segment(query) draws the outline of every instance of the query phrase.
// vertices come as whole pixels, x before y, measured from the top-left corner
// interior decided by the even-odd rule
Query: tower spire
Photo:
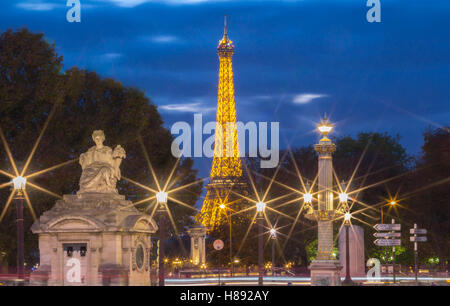
[[[224,36],[227,36],[227,15],[224,15]]]

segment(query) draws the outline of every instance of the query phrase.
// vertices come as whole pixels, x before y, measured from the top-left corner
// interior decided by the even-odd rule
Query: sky
[[[311,144],[319,140],[314,126],[325,112],[336,125],[334,136],[354,136],[359,132],[384,132],[401,136],[401,143],[411,155],[419,154],[423,140],[422,134],[427,127],[449,126],[450,122],[450,0],[381,0],[381,23],[368,23],[366,0],[282,0],[274,1],[166,0],[81,0],[81,23],[69,23],[66,19],[66,0],[0,1],[0,31],[25,27],[34,32],[44,33],[47,40],[55,43],[57,52],[64,57],[65,70],[74,66],[96,71],[103,77],[112,77],[125,85],[140,88],[157,106],[168,129],[177,121],[192,123],[194,113],[203,113],[203,121],[214,121],[217,101],[218,61],[216,47],[223,34],[223,15],[228,15],[228,33],[235,46],[233,62],[237,116],[241,122],[280,122],[280,146],[285,148],[287,143],[294,147]],[[196,157],[195,164],[203,178],[209,175],[211,159]]]

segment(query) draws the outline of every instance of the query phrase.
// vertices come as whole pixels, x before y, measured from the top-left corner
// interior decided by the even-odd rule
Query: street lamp
[[[348,285],[353,284],[353,282],[350,275],[350,259],[349,240],[349,231],[351,216],[350,212],[347,211],[344,216],[344,223],[346,234],[346,275],[345,279],[343,283],[344,284]]]
[[[230,248],[229,254],[230,260],[231,276],[233,276],[234,270],[234,262],[232,258],[232,229],[231,214],[228,216],[227,212],[224,213],[226,214],[229,224],[229,230]],[[219,208],[223,210],[223,209],[227,208],[226,207],[223,203],[219,205]]]
[[[157,203],[158,207],[159,225],[160,236],[159,247],[159,259],[158,257],[159,265],[158,273],[159,279],[159,286],[165,286],[165,275],[164,266],[165,248],[164,244],[166,237],[166,207],[167,203],[168,195],[165,191],[159,191],[156,195]]]
[[[339,201],[342,203],[346,203],[348,201],[348,197],[347,193],[343,192],[339,194]]]
[[[271,228],[270,231],[270,236],[272,240],[272,276],[276,275],[275,274],[275,242],[277,235],[276,230],[273,228]]]
[[[263,268],[264,270],[263,263],[263,225],[264,213],[266,205],[264,202],[261,201],[256,204],[257,214],[258,236],[258,285],[261,286],[263,285],[263,272],[264,274]]]
[[[380,207],[381,223],[382,225],[384,221],[383,210],[386,205],[387,206],[393,207],[398,203],[394,200],[390,200],[387,204],[385,204]],[[386,247],[385,249],[385,256],[384,261],[385,265],[387,265],[388,259],[388,252]],[[393,249],[395,248],[394,246]]]
[[[383,208],[386,206],[394,207],[397,203],[395,200],[392,200],[390,201],[386,204],[382,205],[380,209],[381,217],[381,222],[382,224],[384,220],[383,213]]]
[[[15,192],[16,206],[17,230],[17,273],[18,279],[23,280],[24,278],[24,240],[23,217],[23,206],[24,192],[26,185],[26,178],[20,176],[16,176],[12,181]]]

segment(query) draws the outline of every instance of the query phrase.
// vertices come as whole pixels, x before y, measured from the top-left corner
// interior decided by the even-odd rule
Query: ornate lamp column
[[[314,148],[319,153],[318,170],[318,202],[317,207],[313,208],[312,204],[307,211],[306,217],[310,219],[318,222],[318,251],[316,259],[310,264],[311,276],[311,285],[340,285],[340,271],[341,267],[332,254],[334,242],[333,233],[333,220],[339,212],[334,209],[332,187],[333,189],[332,160],[332,153],[336,151],[336,146],[326,135],[332,130],[333,126],[326,117],[318,124],[318,129],[323,137]]]

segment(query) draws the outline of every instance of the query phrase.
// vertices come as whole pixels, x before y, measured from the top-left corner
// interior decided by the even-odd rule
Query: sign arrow
[[[401,244],[401,240],[399,239],[377,239],[374,241],[375,245],[380,246],[400,246]]]
[[[423,237],[410,237],[410,241],[413,242],[425,242],[427,241],[427,237],[425,236],[421,236]]]
[[[412,228],[411,230],[410,228],[410,234],[427,234],[427,230],[425,229],[421,229],[415,228],[417,229]]]
[[[385,232],[387,233],[380,232],[376,232],[378,233],[373,233],[374,237],[381,238],[386,238],[401,237],[401,233],[397,232],[393,233]]]
[[[401,229],[401,224],[376,224],[374,227],[375,230],[380,231],[400,231]]]

